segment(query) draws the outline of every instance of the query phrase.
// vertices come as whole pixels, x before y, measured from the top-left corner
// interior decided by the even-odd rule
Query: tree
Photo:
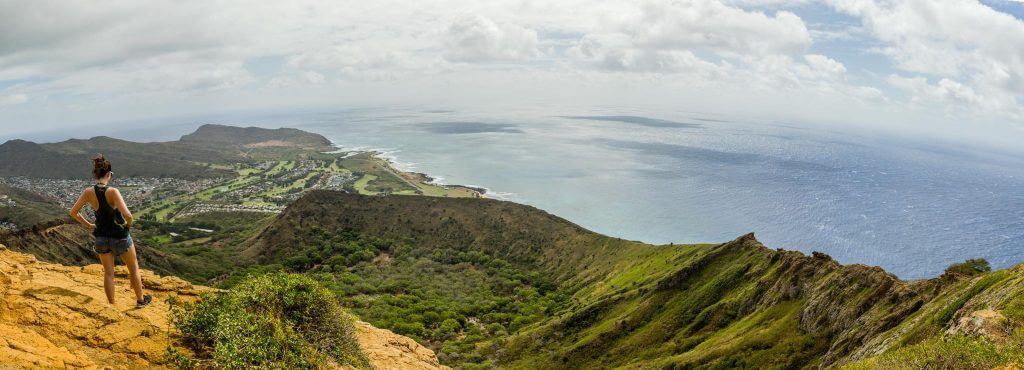
[[[433,336],[436,338],[443,338],[447,339],[453,336],[460,331],[462,327],[460,323],[456,320],[450,318],[443,321],[435,331]]]

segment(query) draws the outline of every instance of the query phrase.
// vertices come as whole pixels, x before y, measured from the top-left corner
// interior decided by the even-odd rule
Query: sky
[[[1022,152],[1024,135],[1024,4],[1018,0],[702,0],[620,0],[252,1],[209,0],[72,2],[49,0],[20,1],[0,0],[0,124],[6,136],[71,127],[213,113],[406,105],[451,109],[507,111],[525,107],[549,107],[554,113],[574,114],[592,107],[628,107],[634,111],[683,112],[741,120],[842,127],[919,135]]]

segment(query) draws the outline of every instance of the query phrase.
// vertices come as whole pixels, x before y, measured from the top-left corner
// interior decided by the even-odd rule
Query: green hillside
[[[452,365],[518,368],[794,368],[825,367],[879,360],[871,356],[917,347],[915,354],[946,344],[947,337],[1009,353],[1021,341],[1015,335],[1024,317],[1024,267],[988,273],[982,264],[960,266],[935,279],[906,282],[876,267],[839,264],[826,255],[767,249],[750,234],[724,244],[655,246],[598,235],[532,207],[497,200],[412,197],[370,197],[331,192],[314,192],[299,200],[246,246],[242,255],[260,264],[314,274],[329,282],[345,303],[367,321],[420,339],[440,350],[441,358]],[[959,322],[982,309],[996,312],[1003,335],[980,335]],[[975,367],[980,368],[1010,360],[992,357]],[[954,353],[951,363],[968,368]]]
[[[282,129],[244,128],[215,125],[206,125],[177,141],[149,143],[139,143],[107,137],[95,137],[87,140],[75,139],[57,143],[39,144],[21,140],[12,140],[0,145],[0,176],[20,176],[57,179],[88,178],[91,170],[90,159],[98,153],[104,154],[114,165],[114,170],[120,177],[169,177],[190,179],[232,177],[235,173],[218,165],[229,165],[264,160],[284,160],[314,157],[318,152],[331,150],[330,141],[320,135],[293,129]]]
[[[141,224],[137,234],[143,267],[228,289],[252,277],[280,271],[303,273],[331,291],[343,306],[363,320],[413,338],[434,349],[445,364],[462,369],[497,368],[528,369],[846,368],[985,369],[1024,360],[1024,265],[993,272],[982,259],[951,266],[944,275],[929,280],[903,281],[877,267],[841,265],[827,256],[766,248],[751,233],[722,244],[656,246],[597,234],[542,210],[515,203],[486,199],[403,196],[365,196],[332,191],[310,191],[277,216],[246,213],[210,213],[166,223]],[[71,225],[30,229],[3,243],[46,259],[75,264],[91,263],[84,229]]]

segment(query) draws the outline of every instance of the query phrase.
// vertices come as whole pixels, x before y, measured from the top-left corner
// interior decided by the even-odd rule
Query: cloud
[[[725,2],[731,5],[754,6],[762,7],[777,6],[796,6],[811,3],[813,0],[726,0]]]
[[[848,99],[880,101],[885,99],[884,93],[877,88],[853,84],[847,78],[847,68],[843,63],[822,54],[805,54],[812,43],[811,33],[801,18],[791,12],[781,11],[770,14],[754,10],[747,10],[716,1],[653,1],[645,4],[634,13],[626,13],[598,32],[586,33],[565,52],[567,56],[583,65],[606,71],[654,74],[677,74],[690,85],[705,88],[723,88],[784,92],[797,92],[838,95]]]
[[[1018,99],[1024,86],[1024,22],[1011,15],[997,11],[977,1],[947,0],[900,0],[886,1],[864,0],[829,0],[837,10],[860,18],[864,26],[881,44],[871,50],[888,58],[903,74],[887,79],[890,83],[914,94],[917,102],[934,101],[962,103],[993,113],[1019,118],[1024,115]]]
[[[73,93],[84,91],[99,95],[120,94],[127,92],[133,94],[156,93],[184,93],[218,91],[248,87],[254,81],[254,77],[243,67],[241,62],[208,62],[188,60],[176,60],[172,58],[156,58],[143,61],[130,61],[118,66],[99,69],[95,68],[83,70],[54,81],[37,85],[36,89],[51,93]]]
[[[841,78],[846,75],[847,70],[843,64],[835,60],[823,55],[809,54],[804,56],[804,58],[807,63],[813,70],[818,71],[835,78]]]
[[[436,68],[437,61],[428,59],[418,56],[400,48],[377,48],[362,42],[356,42],[349,44],[332,46],[302,52],[288,57],[285,66],[290,70],[297,70],[303,73],[319,71],[323,79],[299,79],[312,82],[326,81],[326,74],[335,74],[346,78],[376,80],[393,80],[411,71],[421,71],[430,70]]]
[[[198,59],[214,57],[218,54],[231,53],[230,49],[246,43],[245,35],[239,33],[239,24],[219,12],[212,12],[200,3],[158,1],[143,3],[127,1],[111,1],[101,5],[44,0],[29,4],[13,1],[0,1],[0,79],[18,79],[40,74],[57,74],[75,70],[119,65],[127,61],[135,61],[170,55],[189,55]],[[216,28],[220,32],[208,32]]]
[[[810,33],[801,18],[790,12],[780,11],[771,16],[758,11],[748,11],[716,1],[658,1],[646,3],[634,14],[624,16],[608,29],[586,34],[567,52],[570,56],[595,66],[612,70],[657,71],[673,72],[703,70],[708,72],[719,67],[696,56],[695,52],[711,52],[723,57],[756,56],[800,53],[811,44]]]
[[[292,75],[276,77],[270,80],[267,86],[271,88],[292,87],[300,86],[323,85],[327,81],[325,76],[315,71],[309,70],[305,70]]]
[[[709,76],[721,75],[721,67],[697,57],[692,51],[638,47],[633,43],[633,39],[625,35],[617,34],[589,34],[582,37],[578,43],[567,51],[568,55],[577,60],[601,69],[616,71],[655,72],[703,74]]]
[[[444,33],[444,58],[450,61],[459,62],[516,61],[530,58],[538,54],[537,46],[538,42],[538,36],[536,31],[512,23],[498,24],[486,17],[479,15],[458,17],[446,29]]]
[[[783,120],[871,122],[901,120],[912,122],[988,120],[1024,124],[1020,91],[1024,91],[1023,21],[972,0],[820,0],[831,6],[818,6],[815,1],[751,0],[607,0],[519,1],[439,0],[434,2],[301,0],[282,2],[156,0],[144,3],[127,0],[109,0],[101,4],[47,0],[24,2],[0,0],[0,88],[6,105],[18,100],[19,108],[0,110],[0,122],[19,120],[62,122],[93,117],[121,120],[131,112],[141,118],[154,112],[201,113],[229,106],[238,110],[275,104],[335,105],[357,101],[375,105],[422,103],[500,102],[510,104],[585,104],[630,102],[721,113],[733,113],[741,99],[748,115]],[[783,107],[801,101],[800,110]]]
[[[626,26],[625,32],[633,37],[637,46],[660,49],[707,49],[719,52],[745,54],[755,53],[760,54],[793,53],[805,50],[811,43],[810,33],[802,19],[791,12],[779,11],[771,16],[759,11],[748,11],[737,7],[729,6],[717,1],[693,0],[689,1],[662,1],[645,3],[639,17]]]
[[[28,96],[25,94],[15,93],[17,94],[6,94],[0,93],[0,106],[13,105],[23,104],[28,101]]]
[[[898,75],[891,75],[888,79],[889,83],[911,93],[912,99],[919,102],[948,103],[961,103],[973,106],[979,106],[984,104],[984,99],[980,96],[970,87],[950,79],[944,78],[935,83],[929,83],[927,79],[923,77],[906,77]]]

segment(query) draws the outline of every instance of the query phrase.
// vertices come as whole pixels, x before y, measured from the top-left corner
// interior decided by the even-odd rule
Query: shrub
[[[434,336],[438,338],[449,338],[453,336],[461,330],[461,324],[456,320],[450,318],[444,320],[435,331]]]
[[[991,271],[991,267],[988,261],[984,259],[969,259],[964,262],[951,265],[945,270],[945,275],[960,275],[971,276]]]
[[[272,273],[246,279],[229,292],[204,295],[201,301],[175,308],[172,312],[172,321],[180,333],[182,343],[196,353],[196,358],[178,363],[195,362],[208,363],[214,368],[234,369],[247,368],[324,368],[346,364],[361,368],[370,368],[368,361],[359,348],[354,335],[355,329],[351,317],[341,309],[332,293],[311,278],[296,274]]]
[[[1024,352],[1017,343],[999,345],[985,339],[961,336],[935,337],[915,345],[900,348],[894,351],[856,363],[843,366],[844,370],[877,369],[990,369],[1012,363],[1020,363],[1024,358]]]

